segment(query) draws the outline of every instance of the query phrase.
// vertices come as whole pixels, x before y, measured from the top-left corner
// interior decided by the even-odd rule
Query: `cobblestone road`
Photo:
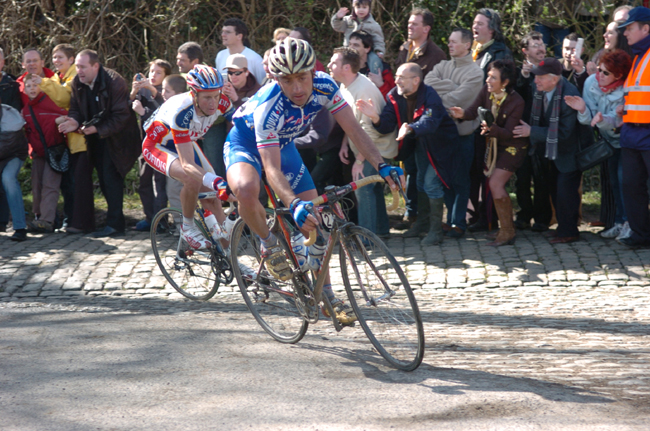
[[[556,384],[565,392],[633,406],[646,414],[650,412],[650,283],[649,275],[650,250],[632,251],[583,230],[583,239],[577,243],[552,246],[540,234],[521,232],[514,247],[489,248],[483,235],[469,236],[459,240],[446,240],[442,246],[422,248],[417,241],[394,236],[386,243],[402,262],[418,298],[425,324],[427,347],[424,365],[468,375],[458,382],[450,377],[446,385],[431,387],[434,392],[451,393],[469,390],[487,374],[512,379],[509,390],[520,381],[525,386]],[[168,286],[157,270],[148,235],[130,233],[124,238],[104,240],[61,234],[34,236],[24,243],[10,242],[7,234],[0,234],[0,307],[22,307],[38,304],[82,311],[135,309],[151,313],[204,312],[225,311],[247,313],[235,286],[222,286],[218,295],[207,303],[188,302]],[[327,324],[320,323],[309,330],[340,337],[359,337],[357,332],[335,334]]]

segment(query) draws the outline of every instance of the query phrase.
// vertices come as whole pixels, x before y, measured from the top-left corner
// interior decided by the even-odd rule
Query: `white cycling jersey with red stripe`
[[[146,136],[143,143],[142,153],[148,164],[161,173],[169,176],[169,169],[173,161],[177,158],[176,144],[194,143],[194,162],[205,170],[211,172],[212,168],[200,149],[195,142],[203,136],[220,116],[224,116],[226,120],[230,120],[234,111],[232,103],[226,96],[222,96],[216,113],[210,116],[199,116],[195,111],[194,101],[190,93],[184,93],[172,97],[163,104],[159,109],[155,111],[145,125]]]
[[[170,150],[174,150],[174,145],[196,141],[206,133],[219,116],[224,116],[228,121],[234,111],[232,103],[226,96],[222,96],[217,112],[210,116],[200,116],[195,112],[194,101],[190,92],[173,96],[169,99],[154,112],[145,125],[146,137]]]

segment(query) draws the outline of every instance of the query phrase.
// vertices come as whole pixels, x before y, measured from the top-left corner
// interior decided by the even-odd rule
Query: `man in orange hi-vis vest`
[[[631,248],[650,247],[650,212],[648,208],[649,200],[647,183],[650,173],[650,9],[643,7],[636,7],[630,11],[628,19],[619,26],[625,29],[624,34],[632,50],[634,57],[633,66],[625,83],[625,106],[618,106],[617,113],[623,117],[623,125],[621,130],[620,141],[622,149],[621,156],[621,164],[623,171],[623,197],[629,223],[633,233],[627,238],[617,240],[621,243]]]

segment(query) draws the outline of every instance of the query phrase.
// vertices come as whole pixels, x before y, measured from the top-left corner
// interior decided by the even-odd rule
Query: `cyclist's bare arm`
[[[290,185],[281,170],[281,153],[279,147],[269,147],[260,149],[259,150],[260,155],[267,179],[271,187],[287,207],[297,197],[293,192]],[[313,216],[309,216],[302,227],[304,230],[309,231],[316,229],[318,222]]]
[[[370,162],[375,169],[378,169],[378,165],[384,161],[379,151],[373,141],[361,127],[353,112],[351,107],[347,106],[333,116],[345,132],[348,137],[356,146],[366,160]],[[387,176],[386,180],[393,190],[397,187],[391,179]],[[405,188],[405,180],[402,176],[401,180],[402,184],[402,188]]]

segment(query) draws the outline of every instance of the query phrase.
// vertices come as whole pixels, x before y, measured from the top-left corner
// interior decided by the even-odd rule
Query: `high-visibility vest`
[[[642,58],[640,62],[636,63],[639,56],[635,57],[633,64],[637,64],[630,72],[625,83],[625,108],[623,117],[624,123],[650,123],[650,67],[647,66],[650,61],[650,50],[648,50]]]

